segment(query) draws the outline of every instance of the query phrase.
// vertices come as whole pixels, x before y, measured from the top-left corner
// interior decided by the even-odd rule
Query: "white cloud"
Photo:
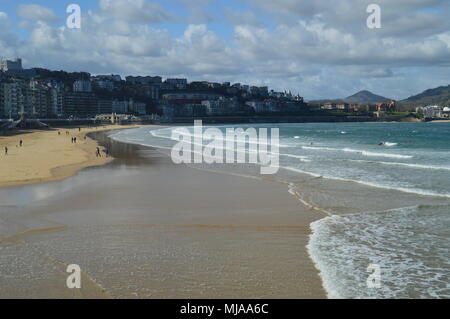
[[[30,36],[19,42],[6,15],[0,12],[0,49],[3,54],[24,57],[27,66],[35,66],[72,71],[88,71],[94,73],[146,74],[168,76],[184,76],[192,80],[226,81],[268,85],[272,88],[281,90],[289,89],[310,99],[342,97],[350,95],[361,89],[373,90],[379,94],[395,98],[402,98],[434,85],[448,84],[444,73],[449,71],[450,42],[450,32],[444,32],[440,20],[435,21],[433,12],[416,12],[425,1],[429,5],[439,5],[439,1],[428,0],[396,1],[395,7],[403,9],[410,13],[403,18],[397,14],[392,5],[384,11],[388,17],[397,15],[397,19],[391,21],[384,16],[383,29],[372,32],[365,27],[366,12],[359,13],[352,9],[352,16],[347,12],[349,0],[339,1],[338,7],[331,7],[328,1],[322,0],[314,1],[280,0],[275,9],[269,0],[260,0],[260,4],[274,20],[269,23],[260,23],[257,13],[227,9],[222,10],[232,24],[232,42],[224,39],[208,25],[195,23],[186,25],[181,35],[175,36],[161,27],[147,25],[175,18],[158,5],[144,0],[100,0],[100,11],[84,12],[82,28],[78,30],[55,26],[42,19],[30,24]],[[197,0],[194,4],[198,7],[208,7],[211,0]],[[363,7],[367,1],[355,0],[355,8]],[[412,23],[408,17],[416,19],[416,24]],[[379,0],[384,5],[390,4],[385,0]],[[183,22],[187,21],[186,17],[178,17]],[[354,28],[361,23],[364,28]],[[295,19],[283,19],[289,15]],[[421,70],[420,76],[416,75],[417,70]],[[346,17],[349,24],[344,23]]]
[[[49,22],[57,22],[60,20],[59,19],[56,15],[51,9],[35,4],[28,4],[24,5],[19,5],[17,8],[17,15],[25,19],[31,20],[35,20]]]
[[[247,25],[256,26],[258,27],[262,25],[262,23],[258,17],[254,12],[248,11],[238,11],[231,8],[225,8],[224,11],[225,16],[232,25]]]
[[[156,3],[149,2],[145,0],[100,0],[100,7],[103,13],[115,18],[135,23],[158,23],[170,20],[173,17],[167,12],[166,12],[162,6]]]

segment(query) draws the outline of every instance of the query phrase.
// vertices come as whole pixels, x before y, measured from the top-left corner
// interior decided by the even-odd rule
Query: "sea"
[[[279,145],[280,170],[273,178],[288,184],[287,191],[311,208],[311,213],[321,213],[320,218],[312,223],[308,251],[319,272],[329,298],[450,298],[450,123],[322,123],[231,125],[212,125],[225,133],[226,128],[279,128]],[[171,137],[186,130],[193,132],[193,126],[143,128],[120,131],[109,136],[118,141],[157,147],[170,153],[170,149],[179,141]],[[258,175],[257,171],[249,171],[248,175],[254,177]]]

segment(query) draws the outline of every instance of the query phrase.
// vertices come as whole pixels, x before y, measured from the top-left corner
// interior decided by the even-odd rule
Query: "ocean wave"
[[[383,145],[389,147],[393,147],[398,145],[398,143],[388,142],[383,142]]]
[[[182,136],[187,136],[201,139],[206,142],[211,140],[204,135],[200,135],[192,133],[187,134],[180,130],[183,128],[179,128],[173,129],[173,128],[169,130],[172,131]],[[270,141],[270,136],[267,136],[268,143],[260,143],[259,139],[255,140],[247,140],[235,139],[235,142],[242,143],[254,144],[263,145],[272,145]],[[156,133],[161,130],[151,130],[150,133],[155,137],[166,139],[174,141],[178,141],[178,139],[172,138],[172,134],[168,135],[160,134]],[[227,140],[226,135],[225,138],[215,137],[215,141],[222,141],[224,144]],[[292,146],[285,144],[274,144],[280,148],[287,148]],[[193,127],[183,127],[184,129],[188,129]],[[204,126],[203,129],[210,128],[205,126]],[[168,129],[161,129],[166,130]]]
[[[403,163],[397,162],[382,162],[376,161],[356,160],[348,160],[353,162],[370,163],[383,165],[392,166],[399,166],[403,167],[419,169],[438,170],[450,170],[450,166],[437,166],[418,164]]]
[[[375,213],[363,213],[341,216],[333,215],[314,222],[310,225],[312,232],[307,248],[311,258],[319,270],[322,281],[329,298],[448,298],[450,294],[448,287],[448,279],[450,272],[448,266],[448,243],[445,235],[447,231],[446,224],[449,220],[448,205],[438,208],[406,207]],[[381,285],[379,289],[375,289],[367,287],[367,280],[370,273],[366,268],[372,264],[377,264],[381,271]],[[433,262],[429,262],[431,251]]]
[[[297,168],[286,166],[280,166],[281,169],[283,169],[303,174],[306,174],[314,177],[334,180],[339,181],[357,183],[362,185],[367,186],[383,189],[398,191],[400,192],[425,196],[444,198],[450,198],[450,193],[439,193],[432,191],[415,188],[409,188],[398,186],[388,185],[372,182],[340,177],[333,176],[329,176],[307,171],[302,170]]]
[[[404,155],[388,153],[371,152],[369,151],[352,149],[350,148],[338,148],[322,147],[306,146],[302,146],[303,149],[308,150],[314,150],[333,151],[353,153],[354,153],[369,157],[380,157],[393,158],[406,159],[410,159],[414,157],[410,155]]]

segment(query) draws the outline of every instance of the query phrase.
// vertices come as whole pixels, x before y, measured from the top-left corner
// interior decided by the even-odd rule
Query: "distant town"
[[[144,121],[163,123],[182,123],[197,118],[213,123],[251,120],[256,121],[310,120],[315,121],[367,121],[381,119],[396,120],[405,118],[410,119],[424,119],[449,118],[450,111],[449,107],[434,105],[425,105],[418,107],[409,107],[388,99],[370,103],[348,103],[342,100],[306,103],[299,94],[293,94],[289,91],[277,92],[265,86],[251,86],[246,84],[225,82],[221,83],[203,81],[191,82],[184,78],[170,78],[164,79],[160,76],[128,76],[124,79],[119,75],[94,75],[84,72],[51,71],[39,68],[24,69],[21,59],[0,61],[0,119],[12,121],[25,118],[67,121],[93,120],[103,122]]]

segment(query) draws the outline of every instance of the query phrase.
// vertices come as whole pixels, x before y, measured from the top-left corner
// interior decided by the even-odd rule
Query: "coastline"
[[[7,208],[0,217],[14,220],[14,227],[25,221],[24,226],[14,236],[14,241],[27,243],[16,247],[9,242],[5,248],[11,257],[17,254],[27,265],[35,262],[32,257],[35,251],[43,251],[49,260],[57,260],[59,264],[74,263],[81,259],[80,266],[96,287],[87,287],[77,296],[71,295],[62,287],[57,290],[61,298],[78,298],[82,296],[100,296],[94,292],[100,288],[105,297],[126,298],[326,298],[318,272],[308,254],[306,246],[310,235],[310,224],[321,217],[289,193],[287,185],[272,181],[260,180],[216,172],[209,172],[174,164],[156,149],[135,145],[108,141],[103,132],[93,134],[99,144],[110,143],[113,160],[103,166],[84,169],[73,177],[51,183],[22,186],[19,190],[34,194],[48,193],[45,198],[37,198],[39,205],[24,205],[19,217],[12,209],[10,216]],[[51,296],[32,280],[24,296],[18,289],[24,273],[29,265],[12,270],[14,279],[2,284],[0,298],[9,296],[46,298]],[[45,274],[51,279],[43,285],[56,286],[61,276],[50,272]],[[17,193],[19,189],[3,189],[0,193],[0,201]],[[0,264],[0,268],[10,266],[7,256]],[[119,188],[121,196],[110,197]]]
[[[0,249],[4,249],[6,259],[0,257],[0,272],[11,271],[14,281],[0,283],[0,298],[11,296],[50,297],[36,285],[23,295],[12,283],[29,273],[18,274],[8,268],[12,257],[25,259],[24,269],[34,262],[27,257],[41,250],[51,262],[55,260],[61,265],[76,262],[81,258],[86,275],[96,286],[78,296],[71,296],[60,286],[60,298],[91,296],[99,289],[106,296],[117,298],[352,298],[360,296],[371,297],[374,291],[366,291],[366,268],[373,258],[386,258],[370,248],[363,254],[357,255],[360,248],[353,239],[354,231],[361,241],[382,241],[388,238],[373,238],[357,231],[360,224],[391,233],[390,225],[402,225],[397,216],[417,211],[416,217],[425,211],[448,206],[448,199],[377,186],[299,171],[293,175],[283,168],[276,176],[263,178],[251,167],[174,165],[167,155],[167,149],[131,142],[121,142],[110,138],[108,132],[96,130],[90,135],[97,144],[107,146],[114,158],[102,166],[83,169],[73,177],[60,181],[0,190]],[[335,279],[342,277],[342,272],[356,276],[345,285],[338,285]],[[45,273],[53,279],[48,285],[56,285],[61,279],[55,274]],[[346,266],[349,259],[358,262],[356,270]],[[137,141],[131,132],[124,132],[125,140]],[[397,283],[396,277],[385,277],[386,282]],[[393,223],[383,224],[385,218],[393,218]],[[386,264],[396,267],[395,261],[385,260]],[[401,236],[397,243],[402,243],[406,238]],[[14,249],[16,243],[26,244]],[[388,297],[393,291],[383,291]]]
[[[142,125],[107,125],[95,127],[67,128],[56,128],[49,130],[22,130],[6,136],[0,136],[0,162],[3,167],[7,167],[7,170],[0,170],[0,188],[12,187],[63,180],[74,175],[83,168],[99,166],[109,163],[113,158],[104,156],[104,147],[100,147],[103,157],[95,157],[96,150],[99,144],[87,135],[93,132],[117,130],[142,127]],[[73,137],[77,137],[77,144],[71,143]],[[23,140],[23,147],[19,146],[19,140]],[[8,147],[8,155],[5,155],[5,147]]]

